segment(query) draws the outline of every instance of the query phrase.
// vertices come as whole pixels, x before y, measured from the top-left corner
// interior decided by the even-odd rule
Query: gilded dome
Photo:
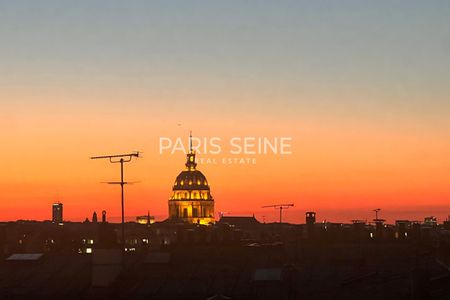
[[[207,180],[203,173],[198,170],[185,170],[180,173],[177,177],[175,181],[173,186],[173,190],[210,190]]]
[[[185,166],[185,170],[178,174],[173,186],[173,193],[170,200],[191,200],[196,199],[213,201],[213,198],[210,192],[210,188],[208,184],[207,180],[204,174],[200,171],[196,169],[197,164],[195,158],[195,153],[191,148],[187,155]]]
[[[185,165],[185,170],[179,173],[175,180],[171,197],[169,199],[169,218],[173,220],[182,220],[189,223],[201,224],[205,225],[214,223],[214,200],[210,192],[210,188],[206,179],[203,173],[196,169],[197,164],[195,160],[195,153],[192,147],[192,137],[190,134],[190,146]]]

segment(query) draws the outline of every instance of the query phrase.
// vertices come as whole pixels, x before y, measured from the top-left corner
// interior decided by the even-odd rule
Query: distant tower
[[[97,223],[97,213],[94,211],[92,218],[92,222],[95,223]]]
[[[107,221],[106,216],[106,212],[104,209],[102,212],[102,223],[106,223]]]
[[[52,222],[57,223],[62,223],[63,221],[63,204],[58,202],[59,203],[53,203],[52,208]]]
[[[312,225],[316,223],[316,212],[306,212],[306,224]]]

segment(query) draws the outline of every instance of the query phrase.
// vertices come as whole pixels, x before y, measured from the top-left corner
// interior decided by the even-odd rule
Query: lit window
[[[189,183],[189,185],[192,185],[192,180],[190,180]]]
[[[184,185],[184,181],[183,180],[179,183],[182,185]]]
[[[86,248],[86,252],[87,254],[91,254],[92,252],[92,248]]]

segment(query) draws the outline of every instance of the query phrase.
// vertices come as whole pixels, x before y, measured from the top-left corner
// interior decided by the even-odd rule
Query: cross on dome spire
[[[195,152],[193,151],[192,142],[192,131],[190,131],[189,140],[189,151],[187,154],[187,159],[186,164],[185,164],[188,170],[195,170],[197,165],[197,164],[195,161]]]
[[[192,149],[192,131],[190,131],[189,142],[189,152],[192,153],[193,152]]]

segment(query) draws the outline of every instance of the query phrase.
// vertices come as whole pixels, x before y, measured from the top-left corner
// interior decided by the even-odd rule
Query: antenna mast
[[[133,153],[113,155],[108,155],[91,157],[91,159],[109,159],[110,163],[120,163],[121,176],[119,181],[112,182],[108,182],[108,184],[119,184],[121,187],[121,218],[122,224],[121,228],[122,238],[122,256],[125,250],[125,230],[124,207],[124,185],[129,183],[124,181],[124,171],[123,164],[131,161],[133,157],[139,157],[139,152],[133,152]],[[124,261],[122,258],[122,264]]]

